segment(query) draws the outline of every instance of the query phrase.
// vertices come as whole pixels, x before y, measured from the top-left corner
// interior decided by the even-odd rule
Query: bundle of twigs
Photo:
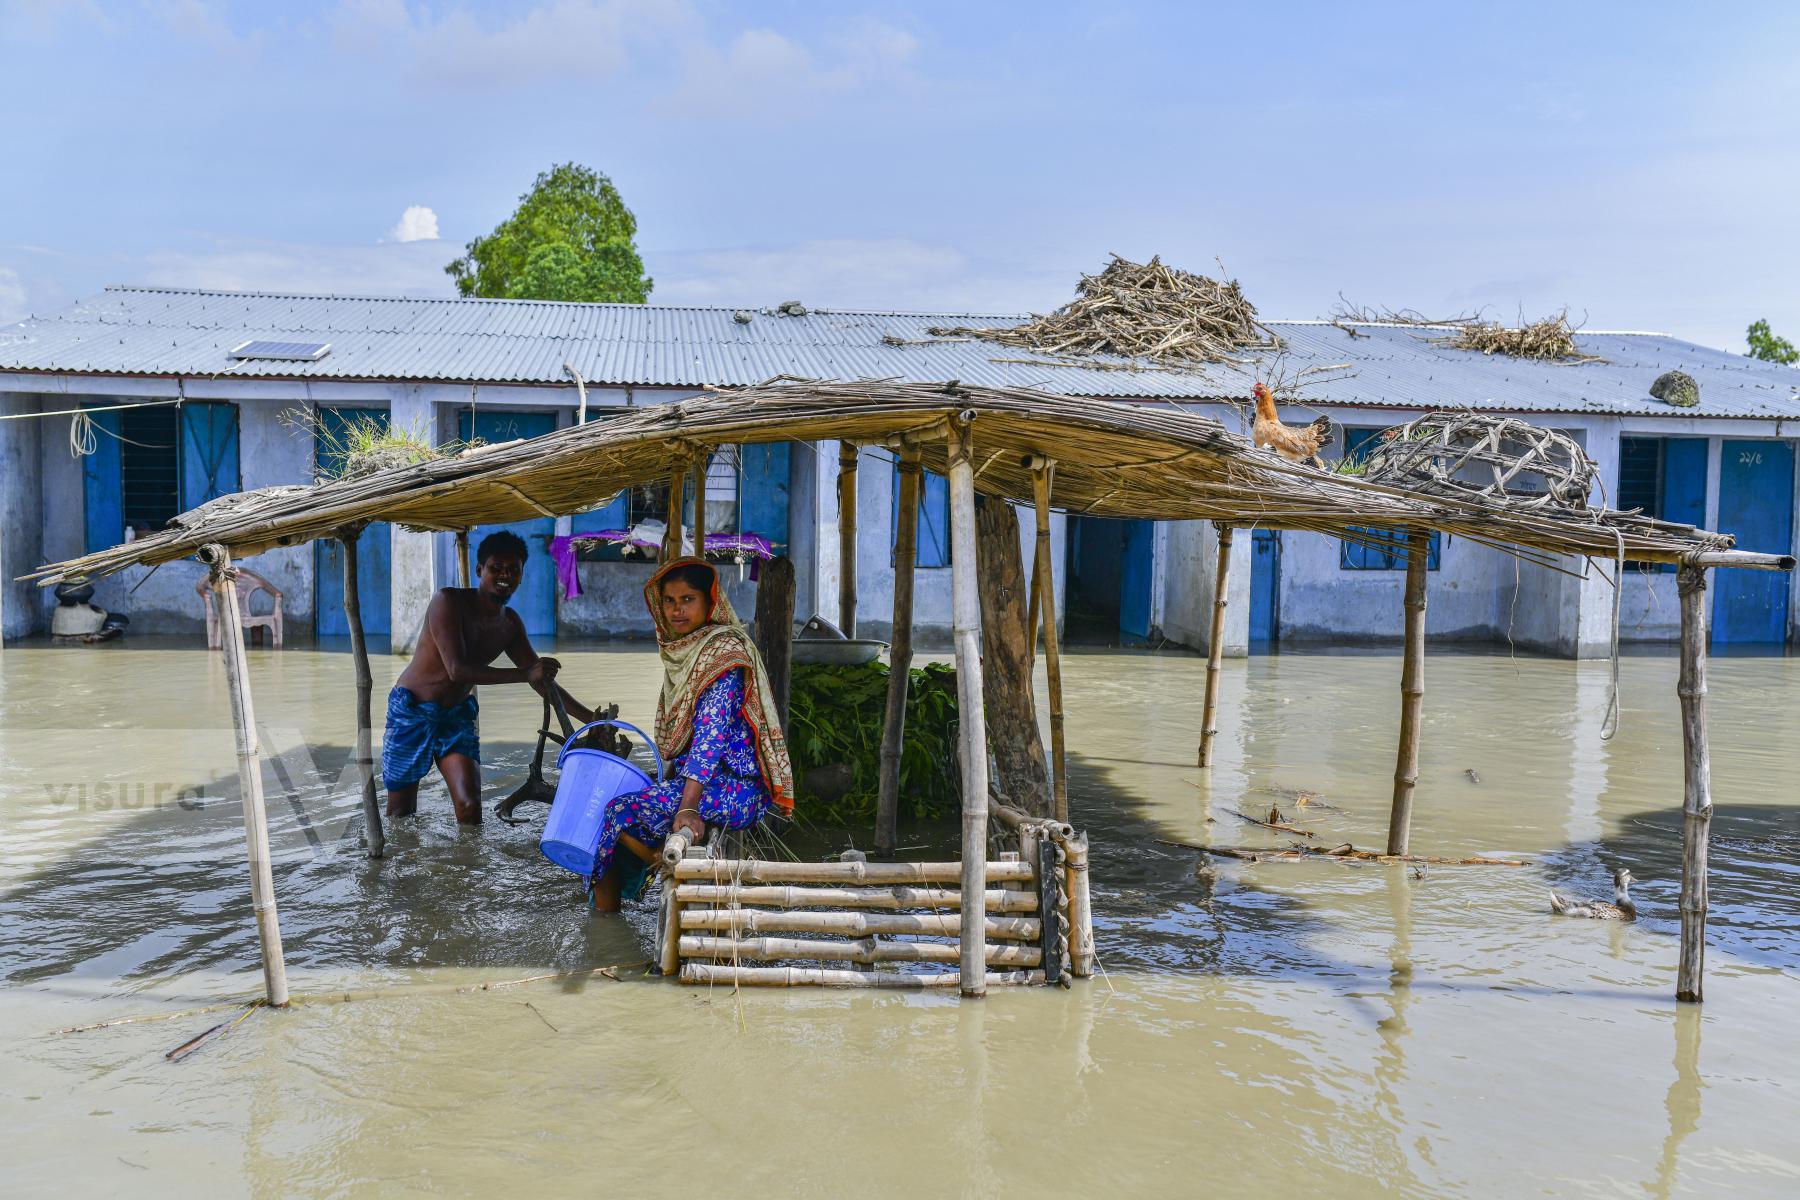
[[[1496,322],[1473,321],[1462,324],[1451,344],[1460,349],[1542,361],[1571,362],[1600,362],[1601,357],[1581,352],[1574,339],[1575,328],[1569,322],[1567,308],[1533,322],[1521,322],[1516,326],[1506,326]]]
[[[1245,349],[1274,349],[1280,342],[1257,318],[1255,307],[1244,296],[1237,281],[1207,277],[1169,267],[1154,256],[1149,263],[1135,263],[1115,255],[1101,274],[1083,276],[1072,303],[1016,327],[933,327],[927,331],[937,337],[977,338],[1050,355],[1082,357],[1103,354],[1143,358],[1166,364],[1189,365],[1236,361]]]

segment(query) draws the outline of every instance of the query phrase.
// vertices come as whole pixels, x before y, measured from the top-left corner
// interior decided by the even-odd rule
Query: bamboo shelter
[[[1182,410],[949,384],[780,380],[749,388],[711,391],[679,403],[626,410],[613,419],[321,485],[226,497],[178,518],[169,528],[121,546],[41,568],[33,577],[44,585],[200,555],[225,582],[232,559],[329,536],[347,543],[371,521],[460,533],[471,526],[588,511],[628,487],[667,481],[674,504],[693,473],[701,512],[706,458],[721,446],[788,441],[839,442],[842,490],[853,493],[857,450],[878,445],[949,479],[963,812],[959,863],[782,865],[704,853],[690,860],[684,838],[671,838],[663,951],[685,979],[716,978],[725,963],[733,983],[844,983],[855,970],[744,966],[774,960],[955,962],[957,971],[926,982],[978,997],[990,982],[1047,982],[1064,955],[1074,978],[1094,969],[1085,837],[1067,824],[1054,596],[1043,550],[1036,557],[1034,619],[1043,622],[1052,693],[1053,811],[1026,814],[990,799],[974,510],[976,493],[1034,508],[1042,548],[1050,507],[1081,515],[1214,521],[1227,547],[1233,526],[1307,530],[1390,549],[1410,546],[1399,746],[1388,848],[1407,850],[1424,682],[1423,542],[1440,530],[1560,571],[1560,557],[1677,564],[1681,585],[1685,819],[1680,998],[1701,999],[1710,785],[1706,742],[1704,592],[1709,568],[1793,570],[1791,556],[1737,552],[1730,536],[1598,508],[1516,501],[1503,493],[1419,490],[1278,460],[1215,421]],[[264,865],[257,874],[259,814],[245,811],[266,964],[280,965],[279,934]],[[232,673],[242,772],[252,774],[256,750],[246,677]],[[848,627],[857,619],[853,553],[841,555],[840,614]],[[1201,758],[1207,764],[1218,696],[1216,659],[1210,664]],[[896,787],[885,771],[878,843],[891,846]],[[1017,861],[990,858],[991,824],[1018,838]],[[878,938],[899,930],[936,937],[931,949],[899,948]],[[1044,922],[1067,922],[1066,943],[1044,944]],[[895,622],[910,621],[910,597],[895,589]],[[1224,605],[1227,554],[1219,555],[1216,605]],[[680,522],[672,519],[666,556],[680,552]],[[1035,963],[1027,948],[1026,921],[1038,921]]]

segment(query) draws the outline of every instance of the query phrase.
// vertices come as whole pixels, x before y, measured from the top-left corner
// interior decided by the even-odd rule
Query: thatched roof
[[[1042,454],[1057,461],[1052,504],[1069,512],[1116,517],[1198,519],[1370,538],[1358,529],[1416,527],[1440,530],[1537,559],[1561,553],[1659,562],[1729,548],[1731,537],[1620,513],[1556,509],[1517,510],[1475,499],[1425,495],[1280,461],[1210,418],[1169,407],[1149,407],[1021,390],[994,390],[938,384],[780,380],[751,388],[713,391],[678,403],[625,410],[620,415],[447,459],[301,489],[274,489],[184,515],[173,527],[117,547],[45,567],[31,576],[46,584],[189,557],[205,544],[220,543],[238,557],[305,542],[377,520],[442,530],[586,511],[628,486],[666,480],[702,450],[729,444],[844,439],[867,445],[917,438],[929,468],[944,470],[946,422],[968,418],[973,426],[978,491],[1026,503],[1033,496],[1026,456]]]

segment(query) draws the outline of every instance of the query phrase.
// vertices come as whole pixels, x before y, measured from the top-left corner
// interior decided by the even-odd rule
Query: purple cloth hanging
[[[660,550],[660,543],[633,536],[632,530],[608,529],[582,532],[552,538],[549,544],[550,553],[555,563],[557,579],[565,599],[574,599],[582,594],[579,578],[577,541],[600,541],[618,545],[626,545],[654,552]],[[758,534],[715,533],[706,535],[705,554],[739,557],[747,556],[752,560],[752,579],[760,578],[760,563],[775,556],[774,546],[768,539]]]

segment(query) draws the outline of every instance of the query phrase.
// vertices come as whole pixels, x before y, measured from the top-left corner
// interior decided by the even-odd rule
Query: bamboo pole
[[[688,859],[675,864],[672,875],[680,882],[697,881],[717,883],[798,883],[899,884],[960,883],[964,865],[958,862],[784,862],[764,860],[719,859]],[[988,884],[1029,880],[1033,877],[1030,863],[986,862],[985,880]]]
[[[677,885],[676,899],[682,903],[787,908],[888,909],[892,910],[921,908],[953,910],[961,907],[961,893],[955,889],[893,885],[870,888],[850,888],[786,885],[755,885],[688,883]],[[987,910],[1008,913],[1028,913],[1038,911],[1034,892],[1010,890],[1003,887],[984,891]]]
[[[680,937],[679,952],[683,958],[711,958],[758,961],[799,959],[845,961],[866,964],[885,962],[924,962],[953,964],[959,962],[960,948],[953,942],[887,941],[870,938],[846,941],[775,937],[733,938],[694,934]],[[1039,967],[1042,953],[1038,946],[995,943],[987,948],[987,963],[992,966]]]
[[[1202,731],[1197,764],[1203,768],[1211,767],[1213,760],[1213,745],[1217,732],[1217,706],[1221,677],[1225,620],[1228,603],[1228,576],[1234,529],[1229,525],[1215,525],[1218,541],[1215,577],[1215,598],[1210,629],[1203,708]]]
[[[267,1003],[274,1007],[286,1007],[289,997],[271,866],[258,740],[235,576],[229,553],[220,545],[208,544],[199,551],[200,560],[210,568],[211,586],[220,606],[221,643],[236,734],[238,770],[254,913],[259,935]]]
[[[693,468],[694,514],[693,531],[694,555],[705,558],[705,539],[707,528],[705,509],[707,498],[707,474],[710,464],[710,455],[703,451],[697,459]]]
[[[916,560],[917,514],[922,472],[920,449],[915,445],[902,448],[899,460],[899,491],[894,550],[893,611],[889,656],[890,670],[880,757],[880,773],[874,847],[880,852],[891,853],[896,846],[901,766],[912,661],[912,617]]]
[[[1418,756],[1424,680],[1424,648],[1427,566],[1429,531],[1415,528],[1407,536],[1408,562],[1405,589],[1405,621],[1401,719],[1387,848],[1390,855],[1405,855],[1408,851],[1411,817],[1418,772]]]
[[[358,555],[361,527],[353,527],[338,533],[343,552],[343,592],[344,608],[350,637],[357,702],[356,717],[356,762],[359,774],[365,823],[364,838],[369,859],[379,859],[384,855],[385,839],[382,815],[377,796],[372,738],[372,675],[361,611]]]
[[[681,904],[676,896],[676,887],[673,880],[665,877],[659,926],[658,955],[658,971],[664,976],[676,975],[680,966],[680,952],[679,948]]]
[[[668,486],[667,523],[661,553],[661,561],[665,563],[680,557],[683,552],[683,514],[686,471],[678,469],[670,474]]]
[[[1050,501],[1055,469],[1054,460],[1043,460],[1042,466],[1034,466],[1032,480],[1035,506],[1036,538],[1032,599],[1042,617],[1046,664],[1047,691],[1050,715],[1051,754],[1053,773],[1053,814],[1057,821],[1067,821],[1069,812],[1066,773],[1066,750],[1062,679],[1054,575],[1051,559],[1050,536]],[[1028,635],[1032,648],[1037,642],[1037,624],[1033,621]]]
[[[472,587],[472,568],[470,556],[470,530],[465,528],[457,531],[455,537],[458,585],[463,588]]]
[[[839,448],[838,501],[839,509],[839,626],[847,638],[856,639],[857,603],[857,505],[856,501],[858,450],[854,442],[840,441]]]
[[[1684,779],[1682,876],[1679,905],[1681,923],[1677,1000],[1696,1003],[1703,1001],[1705,932],[1708,903],[1707,864],[1712,807],[1706,702],[1707,686],[1707,626],[1705,606],[1707,582],[1705,567],[1684,563],[1678,570],[1681,634],[1678,692],[1682,714]]]
[[[1070,969],[1073,976],[1079,978],[1089,977],[1094,973],[1096,956],[1092,925],[1089,885],[1089,862],[1087,833],[1082,832],[1064,841],[1066,882],[1068,904]]]
[[[867,972],[841,969],[774,967],[747,967],[718,964],[689,963],[682,966],[681,981],[690,984],[705,983],[726,985],[783,987],[810,986],[898,990],[952,989],[961,986],[960,972],[909,973],[893,972]],[[1042,971],[1020,971],[998,972],[988,975],[983,976],[998,985],[1028,985],[1043,983]]]
[[[952,545],[953,623],[958,684],[962,806],[961,995],[977,998],[985,994],[985,931],[984,882],[986,877],[988,769],[980,637],[980,600],[978,588],[971,422],[959,419],[950,422],[947,452]]]
[[[964,914],[769,911],[737,908],[729,909],[684,908],[678,916],[681,930],[734,933],[814,933],[856,937],[900,935],[959,936]],[[1042,929],[1042,920],[1034,916],[1003,916],[986,919],[984,929],[985,939],[1038,942]],[[961,942],[966,962],[967,940]]]

